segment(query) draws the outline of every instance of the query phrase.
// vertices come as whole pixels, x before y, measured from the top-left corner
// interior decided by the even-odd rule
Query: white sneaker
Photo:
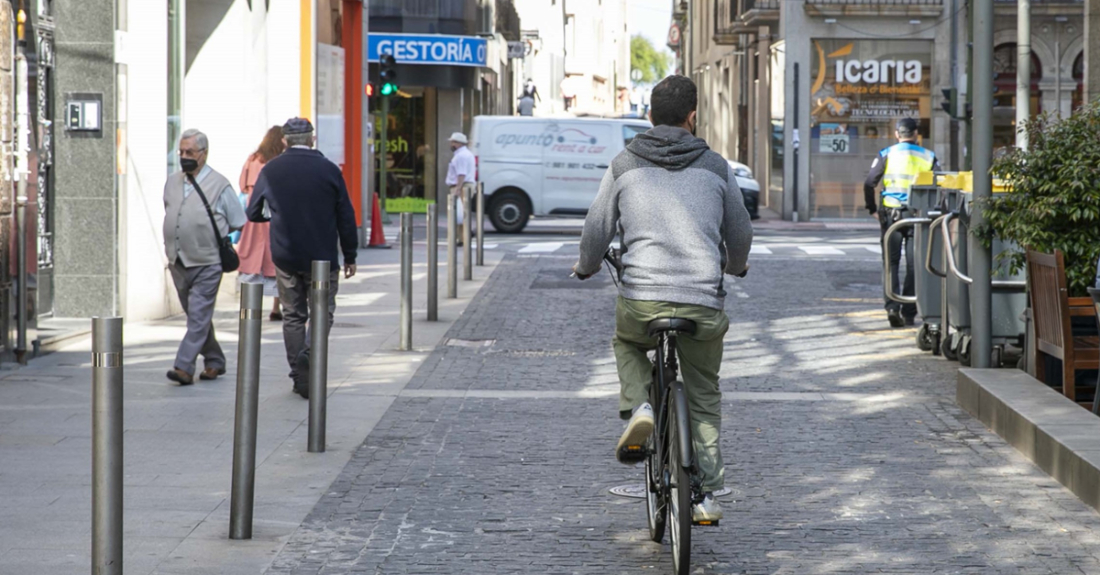
[[[654,428],[654,417],[652,408],[649,403],[645,403],[635,408],[635,409],[618,443],[616,450],[616,458],[621,463],[632,465],[644,460],[646,453],[645,445]]]
[[[693,522],[697,523],[702,522],[716,522],[723,518],[723,513],[720,505],[714,497],[712,493],[707,493],[703,501],[699,504],[692,506],[692,514]]]

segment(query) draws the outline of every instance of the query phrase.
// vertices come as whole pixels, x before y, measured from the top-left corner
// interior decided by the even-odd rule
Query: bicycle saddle
[[[648,325],[647,330],[650,337],[655,337],[658,333],[663,332],[674,331],[684,333],[688,335],[693,335],[696,330],[696,323],[691,320],[680,318],[660,318],[651,321]]]

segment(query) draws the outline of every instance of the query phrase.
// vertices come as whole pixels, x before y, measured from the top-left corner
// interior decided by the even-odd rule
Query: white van
[[[478,182],[483,182],[487,213],[494,228],[500,232],[517,233],[523,229],[531,216],[563,215],[584,216],[598,193],[601,181],[611,162],[637,134],[646,132],[652,125],[644,119],[568,118],[544,118],[509,116],[477,116],[474,120],[470,148],[478,161]]]

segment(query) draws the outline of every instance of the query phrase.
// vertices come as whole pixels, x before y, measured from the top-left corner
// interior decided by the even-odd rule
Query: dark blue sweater
[[[277,267],[286,272],[309,272],[313,260],[330,260],[333,270],[338,269],[337,242],[342,248],[345,263],[352,264],[356,262],[358,239],[355,216],[340,169],[316,150],[300,148],[290,148],[280,156],[269,161],[262,170],[255,185],[247,211],[249,220],[255,222],[271,221],[270,238],[273,261]],[[264,212],[265,203],[270,213],[270,218],[266,218]]]

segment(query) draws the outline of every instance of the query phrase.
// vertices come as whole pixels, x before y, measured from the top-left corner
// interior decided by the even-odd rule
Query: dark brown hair
[[[266,133],[259,147],[254,153],[254,157],[258,157],[264,164],[278,156],[286,149],[283,140],[282,128],[279,126],[272,126]]]

